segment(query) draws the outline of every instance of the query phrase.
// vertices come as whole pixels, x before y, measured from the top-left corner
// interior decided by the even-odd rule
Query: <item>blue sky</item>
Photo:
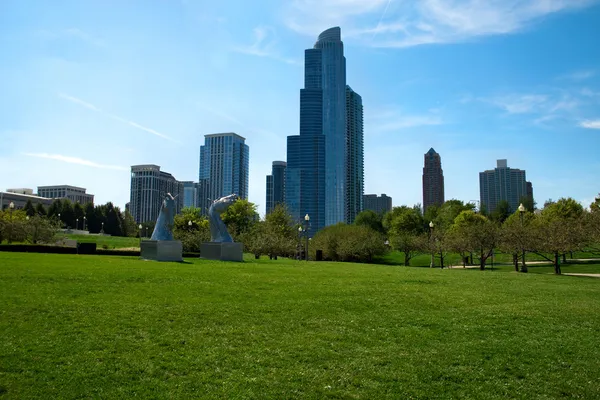
[[[233,131],[245,137],[250,148],[250,198],[264,213],[265,179],[273,160],[286,160],[286,136],[299,134],[299,90],[303,84],[303,50],[312,47],[320,31],[332,26],[341,26],[346,55],[348,84],[363,97],[365,126],[365,192],[391,194],[394,205],[421,203],[422,156],[432,147],[441,154],[447,199],[479,200],[478,173],[496,166],[496,159],[507,158],[509,166],[526,170],[539,206],[547,199],[571,196],[588,206],[600,189],[600,1],[588,0],[254,0],[180,0],[112,0],[63,1],[1,0],[0,9],[0,189],[56,184],[68,184],[86,187],[100,203],[111,201],[122,207],[129,199],[129,166],[152,162],[181,180],[197,180],[199,150],[204,134]]]

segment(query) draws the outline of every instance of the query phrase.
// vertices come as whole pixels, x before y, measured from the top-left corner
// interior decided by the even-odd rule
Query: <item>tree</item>
[[[104,229],[104,233],[109,234],[113,236],[122,236],[122,230],[120,216],[121,213],[119,208],[114,206],[112,202],[107,202],[104,209],[105,210],[104,215],[105,216],[104,223],[105,221]]]
[[[60,219],[67,228],[73,228],[75,225],[75,214],[72,203],[68,200],[64,200],[62,204],[62,210]]]
[[[390,243],[393,248],[404,253],[404,261],[405,267],[409,265],[411,259],[420,248],[419,236],[423,231],[423,218],[419,208],[415,207],[410,208],[405,205],[400,207],[395,207],[384,217],[384,225],[387,230]]]
[[[535,202],[533,198],[529,196],[522,196],[519,201],[519,203],[523,205],[528,212],[534,212],[536,203]]]
[[[21,242],[25,240],[27,235],[26,228],[26,214],[24,210],[4,210],[0,212],[0,244],[5,238],[10,244],[14,241]]]
[[[271,258],[279,256],[289,255],[293,254],[296,242],[296,238],[297,232],[292,217],[284,205],[278,204],[265,218],[264,223],[257,232],[258,235],[264,234],[266,236],[264,241],[267,246],[267,252]]]
[[[317,250],[322,250],[325,259],[336,261],[371,262],[374,257],[384,254],[386,251],[383,236],[370,228],[365,226],[347,225],[341,222],[340,224],[329,226],[319,231],[313,238],[310,251],[313,257]]]
[[[122,215],[122,232],[123,236],[130,237],[139,237],[139,228],[130,212],[127,209]]]
[[[501,227],[499,238],[499,248],[512,255],[515,271],[519,272],[518,260],[521,253],[523,260],[523,265],[522,272],[527,272],[525,264],[525,251],[533,248],[534,244],[532,240],[533,234],[531,228],[533,221],[536,217],[532,212],[524,212],[522,218],[519,210],[508,217]]]
[[[490,257],[497,242],[498,232],[497,226],[484,216],[473,211],[467,210],[460,213],[456,218],[452,227],[454,235],[463,236],[468,247],[477,251],[480,259],[480,269],[483,270],[485,269],[486,260]]]
[[[584,219],[584,211],[582,206],[578,202],[571,198],[562,198],[555,202],[547,202],[534,226],[534,234],[535,248],[539,251],[553,254],[554,270],[556,274],[561,274],[560,261],[560,256],[583,247],[586,241]]]
[[[259,220],[258,212],[256,212],[257,206],[245,199],[238,199],[224,212],[221,215],[222,220],[226,225],[229,232],[235,240],[240,234],[249,232],[251,229],[253,224]]]
[[[80,203],[75,203],[73,206],[74,215],[75,219],[75,228],[78,229],[81,227],[83,230],[83,218],[85,214],[84,209]]]
[[[512,214],[513,210],[511,208],[510,204],[505,200],[500,200],[497,204],[495,209],[490,216],[492,220],[497,222],[500,224],[504,223],[508,217]]]
[[[355,219],[354,224],[358,226],[366,226],[379,233],[385,234],[385,230],[383,226],[383,215],[372,210],[364,210],[357,215]]]
[[[444,231],[448,229],[453,225],[456,218],[461,212],[469,210],[474,211],[475,206],[471,203],[463,203],[461,200],[452,199],[447,201],[439,208],[437,216],[433,221],[436,228],[435,229]],[[428,224],[431,220],[429,221],[425,220],[425,223]]]
[[[51,243],[54,241],[57,231],[59,228],[59,222],[56,220],[43,217],[45,216],[35,215],[26,220],[26,235],[27,241],[34,244],[41,243]]]
[[[36,207],[36,214],[42,216],[46,216],[47,214],[47,213],[46,209],[42,203],[38,203]]]
[[[55,199],[51,205],[49,206],[47,215],[51,218],[58,218],[58,214],[62,214],[62,201],[59,199]]]
[[[209,222],[202,214],[200,208],[190,207],[182,209],[181,213],[174,217],[174,226],[173,228],[174,238],[181,241],[184,251],[189,252],[200,252],[201,243],[210,241],[210,233]]]
[[[600,212],[600,192],[598,195],[590,205],[590,210],[592,213],[596,212]]]
[[[27,216],[31,217],[35,215],[36,213],[35,209],[31,201],[32,200],[28,200],[23,210],[24,210]]]

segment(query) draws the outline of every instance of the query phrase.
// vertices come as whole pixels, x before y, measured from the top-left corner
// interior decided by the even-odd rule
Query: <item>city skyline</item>
[[[2,4],[0,39],[3,44],[0,82],[5,95],[0,102],[0,161],[4,187],[34,187],[66,181],[89,190],[100,204],[110,201],[123,208],[129,197],[129,165],[158,164],[182,181],[197,180],[197,150],[205,133],[231,131],[242,134],[253,151],[250,163],[249,200],[258,204],[261,215],[265,208],[265,178],[273,160],[286,158],[286,136],[299,134],[297,89],[302,86],[303,51],[320,31],[337,25],[343,27],[348,80],[363,96],[365,145],[365,193],[389,193],[396,205],[421,203],[422,154],[432,146],[444,157],[445,197],[469,201],[479,198],[478,174],[498,159],[510,159],[511,163],[527,171],[528,180],[534,182],[537,205],[549,198],[571,196],[587,207],[599,190],[594,184],[600,174],[600,162],[596,149],[600,147],[600,51],[592,39],[600,35],[598,1],[521,1],[509,7],[501,2],[443,1],[426,2],[323,0],[318,8],[303,0],[286,5],[264,0],[259,7],[206,4],[191,0],[175,4],[118,4],[118,13],[114,13],[114,5],[63,1],[60,8],[43,2],[7,1]]]

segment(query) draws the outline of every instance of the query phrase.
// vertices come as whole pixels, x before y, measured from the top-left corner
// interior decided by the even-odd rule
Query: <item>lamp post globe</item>
[[[522,229],[524,225],[524,213],[526,209],[522,203],[521,203],[518,208],[519,213],[520,217],[521,227]],[[522,259],[521,272],[528,272],[525,259],[525,250],[526,249],[522,248]]]
[[[433,268],[434,266],[434,250],[432,245],[431,244],[431,243],[433,239],[433,235],[434,225],[433,221],[430,221],[429,223],[430,235],[429,239],[431,247],[431,255],[430,268]]]

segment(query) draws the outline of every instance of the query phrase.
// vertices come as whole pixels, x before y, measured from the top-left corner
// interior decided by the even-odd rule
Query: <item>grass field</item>
[[[146,262],[126,257],[0,253],[0,398],[246,398],[444,398],[479,399],[600,398],[600,279],[560,276],[544,273],[521,274],[497,271],[415,268],[369,265],[258,260],[249,259],[244,263],[220,263],[194,259],[181,264]]]
[[[133,248],[140,248],[140,239],[131,237],[118,237],[98,235],[81,235],[69,234],[67,235],[62,235],[58,238],[66,237],[65,238],[76,240],[81,243],[86,243],[93,242],[97,243],[97,248],[101,249],[104,248],[110,249]]]

